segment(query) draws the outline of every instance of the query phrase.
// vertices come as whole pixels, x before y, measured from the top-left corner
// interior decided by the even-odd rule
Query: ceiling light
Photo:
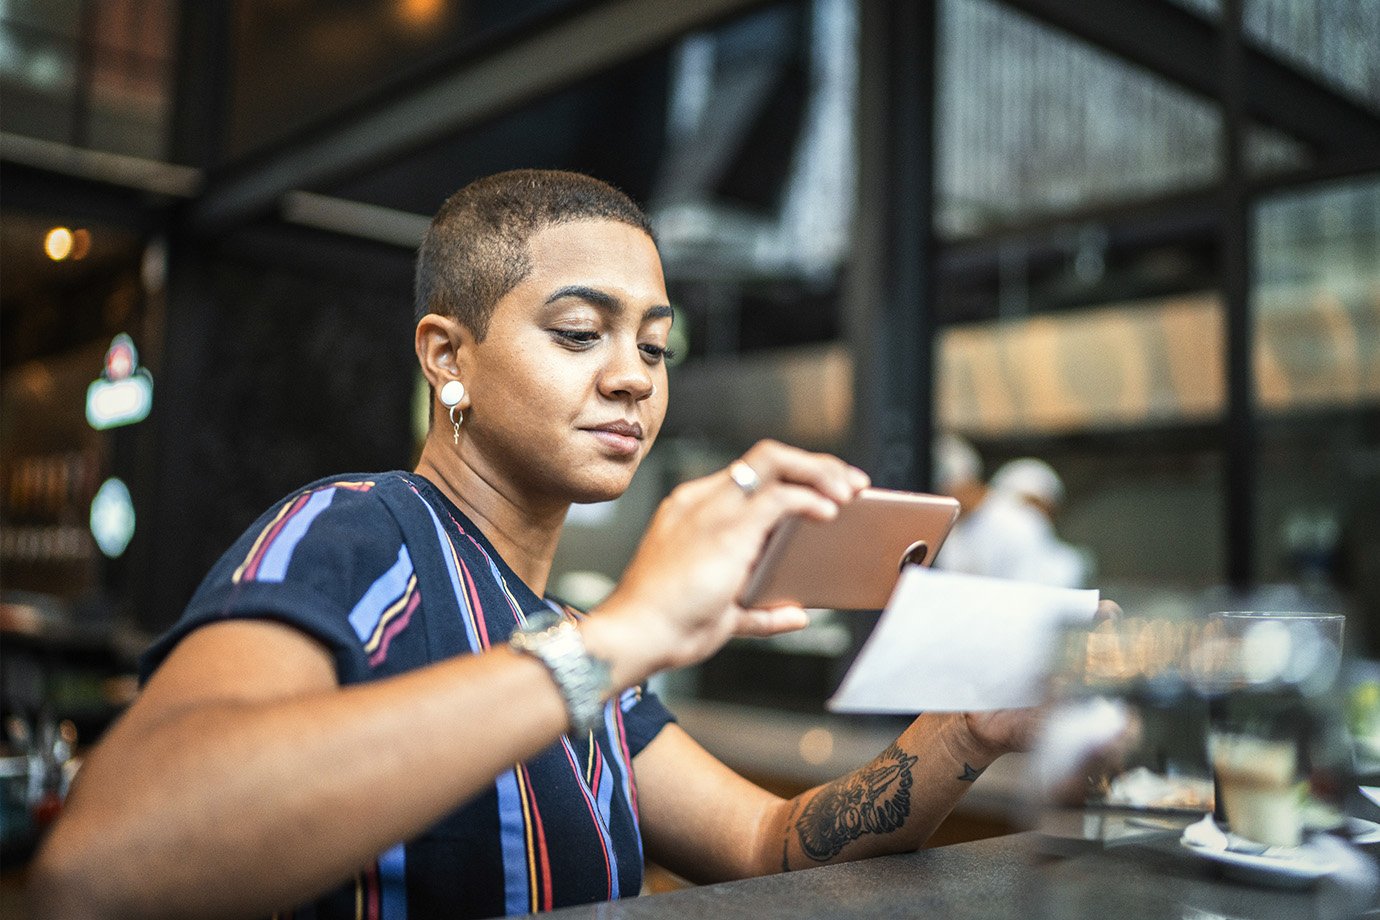
[[[57,226],[49,230],[44,240],[44,251],[52,261],[61,261],[67,258],[72,252],[74,239],[72,231],[65,227]]]

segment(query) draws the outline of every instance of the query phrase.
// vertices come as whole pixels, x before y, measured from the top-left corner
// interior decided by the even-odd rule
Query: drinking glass
[[[1051,665],[1048,689],[1049,714],[1033,753],[1033,771],[1038,793],[1047,804],[1115,809],[1127,813],[1158,812],[1198,817],[1212,809],[1212,780],[1203,742],[1207,732],[1207,700],[1190,668],[1204,624],[1195,620],[1128,616],[1102,622],[1091,629],[1069,629],[1061,636]]]
[[[1198,645],[1197,678],[1209,700],[1208,750],[1215,783],[1216,818],[1236,835],[1268,846],[1297,846],[1303,841],[1306,807],[1323,808],[1339,817],[1351,755],[1345,736],[1340,678],[1345,617],[1341,615],[1297,612],[1220,611],[1210,615]]]

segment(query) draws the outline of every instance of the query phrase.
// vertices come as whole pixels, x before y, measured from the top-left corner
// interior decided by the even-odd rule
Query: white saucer
[[[1345,840],[1353,845],[1364,846],[1380,843],[1380,823],[1348,815],[1344,824],[1345,832],[1339,835]]]
[[[1186,833],[1180,841],[1181,846],[1193,853],[1222,867],[1225,874],[1247,882],[1278,887],[1298,888],[1306,887],[1339,870],[1340,866],[1331,853],[1309,840],[1297,847],[1270,847],[1261,852],[1249,852],[1187,839],[1190,835]],[[1228,837],[1233,841],[1241,838]]]

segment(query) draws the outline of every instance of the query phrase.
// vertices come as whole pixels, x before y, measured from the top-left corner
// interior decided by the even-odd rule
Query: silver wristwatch
[[[525,628],[514,632],[509,641],[510,646],[520,652],[531,655],[546,665],[564,698],[573,730],[583,733],[601,725],[606,700],[612,684],[609,663],[593,656],[586,650],[581,632],[573,622],[551,611],[538,611],[527,615]]]

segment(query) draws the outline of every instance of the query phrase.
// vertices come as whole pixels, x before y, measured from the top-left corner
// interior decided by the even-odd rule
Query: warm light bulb
[[[408,25],[415,28],[425,28],[435,23],[444,10],[444,3],[440,0],[400,0],[397,10],[400,17]]]
[[[80,260],[86,257],[90,250],[91,246],[91,235],[89,231],[83,228],[79,228],[71,232],[72,243],[71,250],[71,258],[74,260]]]
[[[807,762],[814,765],[820,765],[828,761],[833,754],[834,748],[834,738],[831,732],[827,729],[816,727],[808,730],[802,735],[799,741],[799,751],[803,759]]]
[[[73,245],[73,234],[68,228],[59,226],[53,228],[47,233],[44,243],[44,250],[48,257],[54,261],[60,261],[65,259],[71,254]]]

